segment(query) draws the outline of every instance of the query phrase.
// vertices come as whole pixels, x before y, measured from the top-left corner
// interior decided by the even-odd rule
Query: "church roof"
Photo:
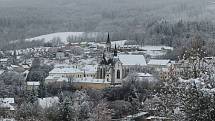
[[[149,61],[148,65],[155,65],[162,66],[166,66],[172,61],[168,60],[159,60],[153,59]]]
[[[142,55],[118,55],[119,59],[122,63],[124,65],[137,65],[146,66],[147,65],[145,59],[146,58]]]

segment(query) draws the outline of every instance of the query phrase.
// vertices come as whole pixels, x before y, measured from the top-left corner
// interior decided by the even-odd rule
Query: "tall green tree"
[[[60,103],[59,114],[59,120],[62,121],[71,121],[75,120],[74,117],[74,109],[73,108],[71,99],[68,97],[67,96],[61,104]]]

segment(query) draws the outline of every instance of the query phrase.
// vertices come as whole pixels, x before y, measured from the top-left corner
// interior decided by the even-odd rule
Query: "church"
[[[111,83],[113,85],[117,85],[121,84],[123,79],[127,76],[131,68],[137,66],[141,67],[145,67],[147,65],[145,59],[146,58],[142,55],[122,55],[118,54],[117,48],[115,44],[115,48],[111,48],[111,43],[109,33],[107,39],[106,44],[106,48],[105,48],[103,53],[102,58],[99,63],[97,70],[97,77],[98,79],[102,79],[106,81]]]

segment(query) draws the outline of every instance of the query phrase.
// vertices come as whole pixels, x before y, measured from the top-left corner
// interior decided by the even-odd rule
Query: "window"
[[[117,70],[117,79],[120,79],[120,70]]]
[[[102,79],[102,71],[104,70],[100,69],[100,79]]]

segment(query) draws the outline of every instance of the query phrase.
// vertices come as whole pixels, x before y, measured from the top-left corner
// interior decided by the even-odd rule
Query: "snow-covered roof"
[[[112,41],[111,44],[112,47],[115,47],[116,44],[116,47],[120,47],[124,46],[127,41],[128,40],[121,40],[117,41]]]
[[[105,81],[107,80],[101,79],[96,79],[92,77],[84,77],[82,78],[75,78],[71,80],[71,82],[76,83],[91,83],[98,84],[105,83],[109,84],[110,82]],[[60,82],[69,82],[69,79],[64,77],[60,77],[56,80],[53,81]]]
[[[169,50],[173,50],[173,47],[165,46],[156,46],[146,45],[148,46],[144,46],[140,48],[147,51],[159,51],[164,49]]]
[[[93,58],[90,58],[86,59],[82,59],[80,60],[82,64],[86,65],[90,65],[91,63],[95,62],[95,59]]]
[[[141,46],[139,45],[125,45],[121,47],[119,48],[139,48]]]
[[[8,60],[8,58],[2,58],[4,59],[0,59],[0,62],[7,62]]]
[[[18,68],[20,66],[15,65],[11,65],[12,68]]]
[[[4,73],[6,71],[4,70],[0,70],[0,75]]]
[[[41,107],[44,108],[48,108],[58,103],[59,103],[59,98],[57,97],[49,97],[45,98],[38,98],[38,102]]]
[[[33,82],[27,82],[27,85],[30,86],[39,86],[40,84],[40,82],[35,82],[31,81]]]
[[[0,117],[0,121],[15,121],[15,119],[13,118],[5,118],[1,119]]]
[[[14,98],[0,98],[0,107],[3,108],[9,108],[11,110],[15,110],[14,106],[10,105],[15,103]]]
[[[205,85],[204,81],[203,80],[199,78],[195,79],[191,79],[193,78],[187,80],[185,79],[179,78],[179,82],[184,83],[194,83],[198,85]]]
[[[8,103],[12,104],[15,103],[14,98],[0,98],[0,102]]]
[[[69,79],[65,77],[61,77],[57,79],[57,82],[68,82],[69,80]]]
[[[31,71],[27,70],[26,70],[23,72],[23,74],[27,74]]]
[[[81,45],[86,45],[88,43],[86,42],[80,42]]]
[[[95,79],[91,77],[86,77],[84,78],[77,78],[72,81],[73,82],[86,83],[96,83],[94,84],[99,83],[97,84],[104,83],[111,83],[106,81],[107,80],[101,79]]]
[[[66,67],[67,68],[75,66],[73,65],[63,64],[59,64],[55,63],[54,66],[56,68],[62,68]]]
[[[205,91],[205,92],[214,94],[215,92],[215,88],[210,89],[206,88],[202,88],[204,89],[201,89],[201,91]]]
[[[97,65],[85,65],[81,70],[85,71],[85,73],[96,73],[97,71]]]
[[[51,74],[62,74],[69,73],[67,74],[75,73],[79,73],[83,72],[79,69],[75,68],[54,68],[53,70],[48,73]]]
[[[148,73],[138,73],[137,76],[140,77],[153,77],[153,75]]]
[[[164,50],[173,50],[173,47],[165,46],[152,46],[148,45],[146,46],[140,47],[140,49],[143,49],[145,54],[150,55],[152,57],[154,57],[161,56],[166,54],[166,51],[161,51]]]
[[[159,81],[155,78],[156,77],[151,74],[147,73],[137,73],[137,77],[139,81],[144,81],[151,82],[155,83]]]
[[[31,68],[27,65],[22,65],[22,67],[26,69]]]
[[[56,80],[62,77],[63,76],[55,75],[49,75],[49,76],[44,79],[47,80]]]
[[[12,111],[15,110],[14,106],[13,106],[9,103],[0,103],[0,108],[10,108],[8,109]]]
[[[150,120],[155,119],[162,120],[166,120],[171,118],[164,117],[154,116],[150,116],[145,119]]]
[[[146,58],[142,55],[118,55],[119,59],[123,64],[124,65],[137,65],[146,66],[147,65],[145,59]]]
[[[146,115],[147,114],[149,113],[147,112],[142,112],[132,115],[127,116],[126,118],[135,118]]]
[[[106,45],[106,44],[97,43],[97,46],[102,47],[104,47],[105,49]]]
[[[149,65],[153,65],[166,66],[172,61],[168,60],[161,60],[151,59],[148,64]]]

